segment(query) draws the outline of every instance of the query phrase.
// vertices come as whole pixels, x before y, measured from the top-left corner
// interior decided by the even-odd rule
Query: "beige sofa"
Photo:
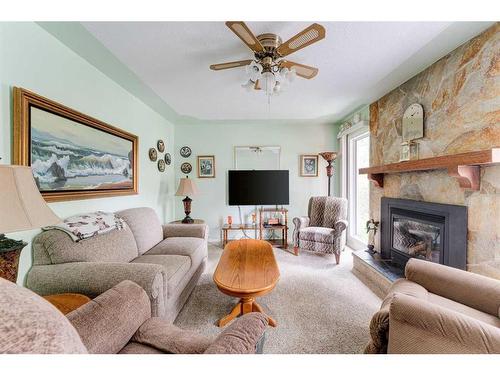
[[[365,349],[365,353],[433,354],[462,353],[500,353],[500,281],[442,265],[412,258],[407,264],[405,270],[405,279],[399,279],[394,282],[382,304],[380,311],[373,316],[370,325],[371,340]]]
[[[208,229],[206,225],[161,224],[154,210],[150,208],[133,208],[116,213],[127,223],[123,230],[117,230],[75,243],[65,232],[55,229],[42,232],[33,241],[33,265],[27,276],[26,286],[39,294],[44,295],[70,292],[83,294],[93,298],[111,288],[123,280],[130,280],[140,285],[146,292],[151,302],[152,315],[162,317],[170,321],[174,320],[194,288],[206,265]]]
[[[65,316],[47,301],[27,289],[0,278],[0,354],[160,354],[164,353],[181,354],[250,354],[261,352],[267,323],[266,317],[259,313],[251,313],[241,317],[216,337],[208,337],[176,327],[163,318],[151,317],[151,306],[148,296],[140,286],[128,280],[122,282]]]

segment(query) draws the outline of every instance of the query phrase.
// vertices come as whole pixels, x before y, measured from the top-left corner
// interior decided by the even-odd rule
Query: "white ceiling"
[[[421,54],[419,61],[428,60],[427,65],[444,55],[456,47],[454,38],[443,39],[436,48],[424,48],[450,28],[452,22],[319,22],[327,29],[325,39],[289,56],[289,60],[318,67],[320,73],[312,80],[297,78],[286,92],[271,99],[270,109],[262,92],[248,92],[240,87],[245,77],[244,67],[215,72],[209,69],[209,64],[252,58],[252,52],[221,22],[86,22],[82,25],[161,98],[180,115],[206,120],[289,119],[314,119],[325,117],[337,120],[360,105],[365,105],[417,73],[420,68],[410,63],[417,53]],[[276,33],[286,40],[310,24],[293,22],[247,22],[254,35],[266,32]],[[385,78],[397,71],[402,82],[394,82]]]

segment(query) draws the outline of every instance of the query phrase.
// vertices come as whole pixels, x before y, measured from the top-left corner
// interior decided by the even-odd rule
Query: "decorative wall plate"
[[[171,155],[168,153],[167,152],[164,156],[165,163],[168,165],[172,164],[171,163]]]
[[[158,162],[158,169],[160,172],[164,172],[165,170],[165,165],[166,165],[164,160],[163,159],[159,159]]]
[[[159,152],[163,153],[165,150],[165,145],[163,140],[158,140],[157,143],[157,148]]]
[[[192,171],[192,167],[190,163],[186,162],[181,165],[181,170],[184,174],[188,174]]]
[[[157,152],[155,148],[150,148],[148,153],[149,155],[150,160],[154,162],[155,161],[157,160]]]
[[[189,157],[190,156],[192,152],[189,146],[183,146],[180,150],[180,155],[185,158]]]

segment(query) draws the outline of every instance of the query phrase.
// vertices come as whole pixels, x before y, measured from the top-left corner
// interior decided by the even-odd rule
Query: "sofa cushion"
[[[126,224],[123,230],[116,230],[77,242],[74,242],[68,234],[60,230],[54,229],[43,232],[36,236],[33,242],[34,265],[47,264],[48,259],[53,264],[76,262],[129,262],[138,255],[138,250],[132,232]]]
[[[500,319],[497,317],[478,310],[454,301],[432,293],[429,293],[428,301],[440,306],[469,316],[475,319],[479,320],[496,327],[500,329]]]
[[[117,212],[118,216],[125,220],[132,230],[137,246],[139,254],[143,254],[150,249],[163,240],[163,228],[155,211],[151,208],[145,207],[133,208]]]
[[[168,285],[168,296],[172,295],[176,290],[178,285],[191,268],[191,262],[189,256],[179,255],[143,255],[133,260],[132,263],[146,263],[157,264],[163,266],[167,275]]]
[[[334,230],[330,228],[320,227],[306,227],[299,230],[299,239],[310,241],[332,244],[334,243]]]
[[[197,268],[205,257],[207,257],[207,243],[204,239],[191,237],[170,237],[162,241],[146,253],[145,255],[180,255],[189,256],[191,260],[191,267]]]
[[[146,320],[136,332],[131,341],[151,346],[166,353],[181,354],[201,354],[213,343],[214,339],[199,334],[193,331],[181,329],[161,318],[155,317]]]

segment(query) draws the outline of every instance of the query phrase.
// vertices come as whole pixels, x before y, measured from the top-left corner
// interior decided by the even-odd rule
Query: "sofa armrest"
[[[33,266],[28,274],[26,283],[28,288],[41,295],[64,293],[80,293],[93,298],[113,287],[124,280],[130,280],[141,286],[146,292],[151,302],[152,316],[165,316],[165,302],[167,286],[167,277],[163,267],[155,264],[137,263],[108,263],[86,262],[77,262],[59,264]]]
[[[294,229],[293,234],[293,246],[295,247],[299,247],[299,233],[300,229],[302,229],[308,227],[310,223],[310,218],[306,216],[300,216],[302,217],[297,217],[293,218]]]
[[[500,317],[500,281],[476,274],[435,263],[417,259],[410,259],[407,264],[405,270],[405,275],[407,279],[421,285],[430,292],[495,316]]]
[[[468,316],[426,301],[409,296],[397,293],[392,300],[389,311],[389,332],[388,353],[409,354],[454,354],[467,353],[500,353],[500,330],[493,326]]]
[[[260,313],[248,313],[239,318],[221,333],[207,349],[204,353],[209,354],[252,354],[256,353],[258,344],[263,336],[268,325],[268,320],[266,316]]]
[[[208,226],[205,224],[164,224],[163,227],[163,233],[164,239],[170,237],[194,237],[203,239],[208,240]]]
[[[101,294],[94,299],[68,314],[67,318],[76,329],[88,351],[92,354],[114,354],[120,351],[129,341],[139,327],[151,317],[151,308],[148,296],[144,290],[136,283],[126,280]]]
[[[149,319],[143,323],[135,333],[131,341],[150,346],[167,353],[180,354],[201,354],[212,344],[214,340],[192,331],[179,328],[170,323],[164,319],[155,317]]]

